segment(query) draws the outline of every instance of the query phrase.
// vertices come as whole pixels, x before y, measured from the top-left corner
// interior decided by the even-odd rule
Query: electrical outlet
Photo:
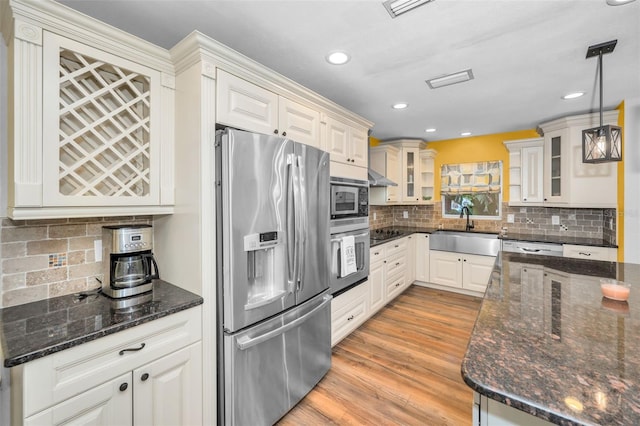
[[[613,221],[612,217],[609,221],[609,229],[612,230],[613,230]]]
[[[404,219],[408,219],[408,211],[403,211],[403,217]]]
[[[558,225],[560,224],[560,220],[559,216],[555,215],[553,215],[552,218],[552,225]]]
[[[514,214],[508,214],[507,217],[507,223],[513,223],[515,222],[515,218]]]
[[[373,214],[373,220],[375,221],[377,218],[377,214],[375,211]]]
[[[95,262],[100,262],[102,259],[102,240],[94,240],[94,258]]]

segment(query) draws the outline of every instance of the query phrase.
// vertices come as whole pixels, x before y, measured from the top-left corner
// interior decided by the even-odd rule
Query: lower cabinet
[[[37,426],[58,424],[101,425],[202,424],[202,392],[201,307],[196,307],[31,361],[11,369],[12,423]]]
[[[591,260],[610,261],[617,261],[617,249],[615,248],[594,246],[588,246],[565,244],[563,246],[563,257],[575,258],[579,258]]]
[[[334,298],[331,303],[331,342],[333,346],[349,334],[364,322],[369,316],[369,304],[370,282],[367,281],[359,285]]]
[[[430,262],[429,239],[429,234],[415,234],[416,241],[415,242],[415,280],[422,282],[428,282],[430,279]]]
[[[523,425],[532,426],[549,426],[553,424],[542,419],[529,414],[474,392],[473,419],[472,424],[475,426],[519,426]]]
[[[489,281],[495,260],[495,256],[484,256],[432,250],[429,255],[430,267],[430,282],[435,284],[467,290],[477,292],[484,292]]]

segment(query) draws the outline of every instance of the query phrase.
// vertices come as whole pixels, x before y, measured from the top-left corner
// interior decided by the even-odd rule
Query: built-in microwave
[[[352,217],[368,217],[368,198],[369,182],[360,180],[336,177],[331,177],[330,184],[331,191],[330,196],[330,206],[331,220]]]

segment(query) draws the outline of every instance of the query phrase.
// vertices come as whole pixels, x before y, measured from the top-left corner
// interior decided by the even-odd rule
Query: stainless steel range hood
[[[397,183],[393,182],[376,171],[369,168],[368,171],[368,178],[370,186],[375,187],[398,186]]]

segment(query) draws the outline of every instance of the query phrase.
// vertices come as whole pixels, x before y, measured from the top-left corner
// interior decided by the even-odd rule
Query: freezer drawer
[[[329,370],[331,363],[330,295],[324,294],[316,297],[301,305],[242,332],[224,335],[225,376],[225,424],[242,426],[247,425],[272,425],[307,394]]]

